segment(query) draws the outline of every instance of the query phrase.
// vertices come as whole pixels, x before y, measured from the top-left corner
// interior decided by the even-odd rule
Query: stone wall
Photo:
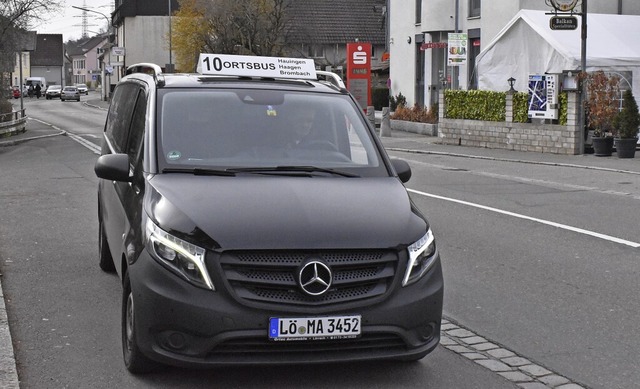
[[[507,103],[505,108],[506,116],[506,122],[489,122],[473,120],[449,119],[444,117],[445,108],[444,93],[440,93],[440,114],[438,128],[438,135],[443,144],[514,150],[547,153],[576,155],[582,153],[584,145],[577,118],[578,106],[577,93],[568,93],[567,125],[526,123],[513,123],[512,95],[507,94]]]

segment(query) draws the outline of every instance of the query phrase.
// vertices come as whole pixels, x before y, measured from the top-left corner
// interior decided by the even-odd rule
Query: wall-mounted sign
[[[573,10],[577,4],[578,0],[551,0],[551,3],[554,8],[559,11],[566,12],[574,11]]]
[[[550,18],[550,28],[553,30],[576,30],[578,26],[578,21],[576,17],[572,16],[555,16]]]
[[[112,47],[111,50],[111,55],[116,56],[125,56],[125,48],[123,47]]]
[[[421,44],[420,49],[421,50],[423,51],[427,49],[446,48],[447,48],[448,45],[447,42],[429,42]]]

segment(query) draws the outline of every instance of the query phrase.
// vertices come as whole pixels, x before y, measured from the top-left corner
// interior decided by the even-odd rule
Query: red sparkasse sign
[[[371,56],[372,48],[371,43],[361,42],[347,43],[347,89],[351,92],[363,109],[372,104],[371,91]]]

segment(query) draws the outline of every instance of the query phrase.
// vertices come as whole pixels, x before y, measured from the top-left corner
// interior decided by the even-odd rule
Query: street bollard
[[[382,110],[382,120],[380,130],[380,136],[383,137],[390,137],[392,136],[391,132],[389,107],[383,107]]]
[[[375,107],[373,106],[368,106],[366,110],[366,115],[368,120],[375,129]]]

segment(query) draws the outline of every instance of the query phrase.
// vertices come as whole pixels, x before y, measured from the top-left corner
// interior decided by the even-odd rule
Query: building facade
[[[101,64],[99,60],[100,49],[108,40],[106,35],[100,35],[80,41],[73,45],[67,44],[67,55],[69,58],[69,68],[67,82],[71,84],[87,84],[90,88],[94,88],[101,83]]]
[[[146,62],[160,65],[165,71],[170,70],[167,65],[173,64],[173,56],[170,39],[170,15],[179,9],[179,4],[177,0],[158,1],[154,0],[115,0],[115,10],[112,14],[112,24],[115,28],[115,47],[124,48],[124,56],[112,55],[110,61],[113,66],[112,83],[117,83],[122,76],[126,67],[136,63]]]
[[[63,38],[62,34],[37,34],[36,49],[31,53],[30,60],[30,77],[44,77],[47,82],[47,86],[56,84],[60,85],[64,85],[65,76],[64,61],[64,51]]]
[[[477,78],[475,60],[485,46],[489,44],[521,9],[552,11],[552,7],[542,0],[388,0],[390,17],[389,27],[391,96],[401,94],[406,97],[408,105],[430,106],[437,103],[438,94],[441,89],[477,89]],[[588,2],[588,13],[596,13],[634,15],[640,15],[640,2],[636,0],[598,0]],[[466,62],[459,66],[449,66],[447,57],[449,33],[467,33],[466,48]],[[509,90],[506,74],[504,90]],[[580,0],[576,11],[582,9]]]

